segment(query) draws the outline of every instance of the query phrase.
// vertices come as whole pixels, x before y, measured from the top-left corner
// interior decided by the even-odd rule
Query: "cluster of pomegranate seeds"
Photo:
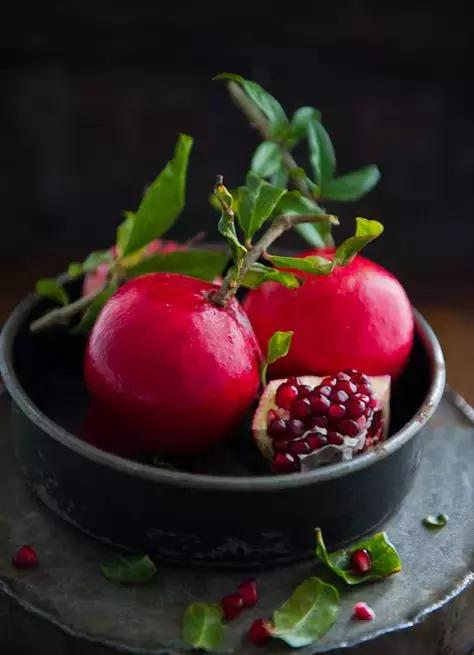
[[[244,608],[253,607],[257,602],[258,596],[256,580],[252,578],[242,582],[238,588],[238,592],[224,596],[221,600],[221,607],[223,611],[224,617],[227,621],[231,621],[239,615]]]
[[[360,549],[355,551],[351,555],[350,560],[351,568],[358,573],[363,574],[369,572],[372,567],[372,561],[370,553],[365,549]]]
[[[36,552],[32,546],[28,545],[24,545],[18,548],[12,559],[12,564],[15,568],[24,570],[28,569],[32,569],[38,567],[39,563],[38,558]]]
[[[299,471],[301,467],[299,458],[323,447],[329,444],[340,446],[344,443],[346,437],[357,438],[363,431],[367,430],[376,416],[379,422],[378,436],[372,437],[371,446],[380,438],[383,428],[380,413],[374,411],[377,404],[369,378],[361,372],[352,369],[323,379],[319,385],[313,388],[299,382],[296,377],[290,377],[278,387],[275,399],[277,409],[269,411],[267,419],[268,433],[272,440],[275,453],[271,468],[274,473],[289,473]]]
[[[264,646],[269,640],[272,635],[271,629],[272,627],[271,623],[262,619],[258,619],[253,622],[250,628],[248,633],[250,641],[257,646]]]
[[[375,613],[373,609],[368,606],[365,602],[359,602],[354,605],[352,619],[356,620],[372,621],[375,617]]]

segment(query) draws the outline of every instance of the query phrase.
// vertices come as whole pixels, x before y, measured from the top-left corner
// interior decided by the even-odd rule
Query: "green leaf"
[[[286,193],[280,200],[275,210],[275,214],[300,215],[320,215],[325,212],[318,205],[316,202],[309,199],[302,195],[300,191],[295,190]]]
[[[308,130],[308,126],[316,121],[321,121],[321,114],[316,108],[305,106],[298,109],[294,114],[291,121],[291,136],[297,141],[307,137]]]
[[[316,556],[335,574],[343,579],[348,585],[356,585],[364,582],[376,580],[398,573],[401,569],[401,560],[395,548],[388,539],[386,533],[378,533],[353,545],[350,549],[342,550],[328,554],[322,536],[321,529],[316,529]],[[371,569],[364,575],[351,570],[350,559],[353,552],[364,549],[369,552],[372,563]]]
[[[262,88],[259,84],[232,73],[221,73],[214,77],[215,80],[221,80],[223,79],[235,82],[241,86],[247,95],[254,103],[265,115],[268,119],[273,132],[283,127],[288,124],[288,119],[280,103],[270,94]]]
[[[270,281],[277,282],[288,288],[298,288],[301,284],[297,277],[293,273],[282,271],[269,267],[257,262],[251,266],[244,276],[240,284],[246,288],[255,289],[265,282]]]
[[[76,278],[82,275],[83,271],[83,267],[82,263],[78,262],[73,262],[69,264],[67,271],[69,277],[72,278]]]
[[[293,331],[289,331],[285,332],[281,331],[276,331],[269,340],[267,350],[266,358],[262,365],[261,374],[261,380],[264,387],[266,384],[266,377],[268,366],[281,358],[285,357],[288,353],[290,348],[293,335]]]
[[[333,177],[336,169],[336,160],[333,146],[329,135],[320,121],[314,121],[308,124],[308,140],[310,152],[310,159],[316,180],[322,188],[321,194],[325,186]]]
[[[116,584],[131,585],[137,585],[149,583],[157,572],[156,566],[148,555],[142,555],[124,556],[120,555],[105,563],[101,567],[101,571],[104,577],[109,581]]]
[[[188,162],[193,140],[190,136],[180,134],[178,140],[173,158],[147,189],[133,220],[129,232],[122,245],[122,255],[126,256],[144,246],[156,238],[160,237],[171,227],[183,208],[185,201],[185,191]]]
[[[374,220],[370,220],[360,217],[356,217],[356,229],[355,236],[349,238],[337,247],[334,259],[335,265],[343,265],[349,263],[357,254],[362,248],[382,234],[384,229],[382,224],[378,221]]]
[[[82,264],[82,268],[84,273],[94,272],[101,264],[106,263],[113,263],[113,256],[110,250],[104,250],[102,251],[95,251],[89,254]]]
[[[223,621],[223,612],[220,606],[214,603],[194,602],[185,610],[183,621],[183,638],[185,642],[194,648],[209,651],[215,651],[221,643],[226,627]]]
[[[234,260],[238,264],[243,258],[247,252],[247,250],[240,242],[235,227],[234,218],[223,212],[218,224],[218,229],[220,233],[226,240],[233,255]]]
[[[381,175],[377,166],[373,165],[369,165],[358,170],[328,181],[323,188],[323,195],[325,200],[342,201],[356,201],[368,193],[378,182]]]
[[[35,287],[36,293],[49,299],[59,304],[64,305],[68,304],[69,300],[67,293],[61,285],[53,278],[45,278],[38,280]]]
[[[136,277],[147,273],[156,272],[176,272],[203,280],[212,281],[222,273],[228,261],[228,257],[226,253],[222,251],[217,251],[193,249],[185,251],[175,251],[167,253],[156,253],[144,259],[134,266],[127,269],[127,277]]]
[[[436,530],[442,528],[446,526],[449,518],[446,514],[442,513],[435,515],[429,515],[423,519],[422,524],[427,528],[431,530]]]
[[[285,165],[282,163],[278,168],[273,174],[270,179],[271,183],[275,186],[281,188],[286,188],[288,183],[289,175],[288,171]]]
[[[126,246],[129,239],[135,217],[135,213],[130,211],[124,211],[125,220],[117,227],[116,245],[119,253],[122,254]]]
[[[268,255],[268,259],[277,267],[293,269],[319,275],[327,275],[333,271],[335,265],[333,261],[327,259],[317,255],[305,257],[287,257],[272,255]]]
[[[280,147],[275,143],[264,141],[257,148],[254,153],[251,163],[251,170],[257,175],[261,177],[270,177],[281,167],[282,157]]]
[[[238,200],[239,212],[238,216],[240,225],[247,239],[250,240],[267,219],[271,216],[286,190],[275,187],[252,173],[247,176],[247,186],[238,188]]]
[[[297,648],[308,645],[320,639],[331,627],[335,622],[339,609],[339,595],[337,589],[316,577],[310,577],[297,587],[290,598],[273,615],[273,623],[272,636],[279,638],[292,647]]]
[[[118,288],[116,283],[110,283],[93,301],[83,315],[80,321],[71,331],[72,334],[87,334],[93,326],[96,320],[98,315],[102,308],[108,300]]]

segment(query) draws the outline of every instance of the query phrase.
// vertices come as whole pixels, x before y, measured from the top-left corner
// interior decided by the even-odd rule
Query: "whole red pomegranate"
[[[173,455],[191,455],[200,452],[229,435],[243,417],[258,392],[261,355],[255,335],[246,315],[237,300],[231,300],[225,308],[216,306],[209,298],[209,292],[216,288],[212,284],[179,274],[167,273],[152,273],[129,281],[114,294],[103,308],[90,335],[85,356],[85,379],[94,405],[126,429],[134,451],[150,451]]]
[[[357,256],[350,264],[336,268],[328,277],[297,272],[306,279],[300,288],[289,289],[270,281],[248,294],[244,305],[260,344],[264,349],[275,330],[294,332],[291,350],[287,356],[277,361],[270,369],[271,377],[308,374],[324,375],[351,368],[361,370],[370,375],[390,375],[396,379],[406,363],[413,344],[414,322],[411,306],[404,289],[396,278],[381,266],[361,256]],[[302,252],[301,257],[316,254],[331,258],[335,250],[328,250]]]
[[[85,275],[82,288],[82,295],[85,296],[103,287],[106,281],[110,266],[108,263],[101,263],[94,272],[89,273]],[[185,245],[179,244],[173,241],[160,239],[156,239],[146,246],[146,254],[149,256],[158,252],[166,253],[188,249]],[[116,249],[114,245],[110,250],[112,255],[116,255]]]

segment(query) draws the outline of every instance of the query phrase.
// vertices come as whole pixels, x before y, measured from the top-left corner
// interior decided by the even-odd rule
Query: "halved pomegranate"
[[[350,370],[326,377],[303,376],[271,381],[263,392],[253,420],[252,429],[258,447],[265,458],[271,461],[271,468],[274,473],[292,473],[302,470],[310,470],[325,464],[351,459],[356,455],[384,440],[388,432],[390,408],[390,375],[369,377],[355,370]]]

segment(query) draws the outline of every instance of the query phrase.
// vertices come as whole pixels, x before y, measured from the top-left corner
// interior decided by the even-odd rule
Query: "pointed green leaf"
[[[67,271],[69,277],[72,278],[76,278],[82,275],[83,273],[83,267],[82,263],[78,262],[73,262],[69,264]]]
[[[273,615],[273,623],[272,636],[279,638],[292,647],[297,648],[308,645],[320,639],[331,627],[335,622],[339,609],[339,595],[337,589],[316,577],[310,577],[297,587],[290,598]]]
[[[39,280],[38,280],[35,287],[36,293],[49,299],[61,305],[65,305],[68,304],[69,300],[67,293],[55,278],[44,278]]]
[[[294,114],[291,121],[291,136],[297,141],[307,137],[308,127],[311,124],[315,121],[321,121],[321,114],[316,108],[305,106],[298,109]]]
[[[94,272],[101,264],[106,263],[113,263],[113,256],[110,250],[103,250],[101,251],[95,251],[89,254],[82,264],[82,268],[85,273]]]
[[[286,190],[275,187],[264,180],[251,173],[247,177],[247,187],[241,187],[238,191],[239,223],[247,239],[251,239],[267,219],[271,216]]]
[[[386,533],[378,533],[353,545],[348,549],[335,552],[328,554],[323,539],[321,529],[316,529],[316,556],[334,573],[350,585],[356,585],[364,582],[376,580],[398,573],[401,569],[401,560],[395,548],[390,542]],[[370,570],[366,573],[359,573],[352,570],[350,560],[352,553],[358,550],[367,550],[370,556],[372,564]]]
[[[288,171],[285,165],[282,162],[277,169],[271,176],[270,180],[273,185],[280,188],[286,188],[288,183],[289,175]]]
[[[135,217],[135,213],[130,211],[123,212],[124,216],[124,221],[119,225],[117,229],[116,244],[118,250],[121,255],[125,248],[130,237]]]
[[[207,250],[194,249],[183,251],[176,251],[165,253],[156,253],[144,259],[134,266],[127,269],[127,277],[136,277],[147,273],[156,272],[176,272],[203,280],[212,281],[220,275],[221,275],[227,263],[228,259],[227,253],[223,251],[215,251]]]
[[[280,129],[288,123],[287,117],[280,103],[270,94],[266,91],[258,84],[252,81],[245,79],[239,75],[228,73],[222,73],[214,77],[215,80],[221,80],[223,79],[235,82],[241,86],[247,95],[254,103],[265,115],[269,120],[272,131]]]
[[[356,201],[368,193],[378,182],[381,175],[377,166],[373,165],[369,165],[356,171],[351,172],[337,178],[331,180],[324,185],[323,194],[325,200],[342,201]]]
[[[131,228],[122,249],[122,255],[126,256],[144,246],[153,240],[163,235],[171,226],[177,218],[183,208],[185,201],[185,191],[188,162],[193,140],[190,136],[180,134],[178,140],[173,159],[169,162],[152,184],[148,187],[131,224]]]
[[[80,321],[71,331],[72,334],[86,334],[91,330],[101,309],[117,289],[118,287],[116,283],[110,283],[93,301],[83,315]]]
[[[320,208],[316,202],[309,199],[302,195],[300,191],[295,190],[286,193],[280,200],[275,210],[275,214],[300,215],[320,215],[325,212]]]
[[[335,265],[343,265],[349,263],[357,254],[364,247],[383,233],[384,227],[379,221],[366,219],[361,217],[356,217],[356,229],[355,236],[349,238],[337,247],[334,259]]]
[[[251,161],[251,170],[257,175],[261,177],[270,177],[278,170],[281,165],[282,160],[282,156],[280,148],[277,144],[268,141],[264,141],[259,145],[255,151]]]
[[[226,240],[236,263],[239,263],[243,258],[247,252],[247,250],[240,242],[235,227],[234,219],[226,213],[222,213],[218,225],[218,229],[220,233]]]
[[[135,585],[146,584],[154,577],[157,572],[156,566],[148,555],[134,555],[132,556],[118,556],[101,566],[101,571],[103,575],[107,580],[116,584]]]
[[[449,518],[446,514],[441,513],[437,515],[429,515],[423,519],[422,524],[427,528],[432,530],[436,530],[442,528],[446,526]]]
[[[320,275],[328,275],[334,268],[334,262],[320,256],[314,255],[306,257],[286,257],[274,255],[268,255],[268,259],[272,262],[272,264],[280,268],[301,270],[305,272]]]
[[[261,374],[262,385],[266,386],[266,377],[268,366],[281,358],[285,357],[289,352],[293,335],[293,331],[289,331],[285,332],[281,331],[276,331],[269,340],[267,350],[266,357],[262,365]]]
[[[310,159],[316,180],[322,188],[321,193],[323,193],[323,189],[328,182],[333,178],[336,168],[336,161],[334,149],[329,135],[320,121],[314,121],[308,124],[308,140],[310,152]]]
[[[254,289],[258,287],[265,282],[272,281],[277,282],[288,288],[296,288],[301,284],[297,277],[292,273],[271,268],[257,262],[248,270],[241,281],[241,285],[247,288]]]
[[[194,648],[209,651],[215,651],[221,643],[226,627],[223,621],[223,612],[220,606],[213,603],[195,602],[186,609],[183,620],[183,638],[185,642]]]

